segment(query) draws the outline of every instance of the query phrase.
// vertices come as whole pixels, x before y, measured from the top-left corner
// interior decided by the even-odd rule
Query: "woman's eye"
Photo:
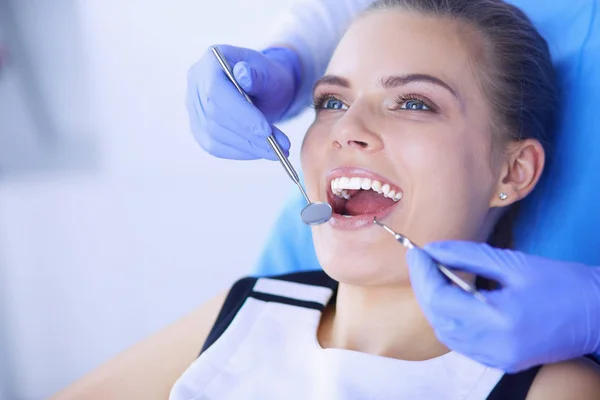
[[[347,106],[341,101],[337,99],[333,98],[327,98],[329,99],[324,99],[321,104],[322,104],[320,108],[324,109],[343,110],[347,109]]]
[[[403,102],[402,102],[400,106],[400,109],[412,110],[423,111],[430,111],[430,108],[425,104],[421,101],[417,100],[408,100]]]

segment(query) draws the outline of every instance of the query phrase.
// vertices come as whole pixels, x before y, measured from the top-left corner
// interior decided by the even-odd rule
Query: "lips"
[[[380,220],[384,218],[400,205],[401,201],[391,204],[390,206],[379,209],[373,212],[350,216],[345,216],[335,211],[343,208],[343,203],[346,201],[333,193],[330,183],[333,179],[341,177],[355,177],[366,178],[386,184],[387,184],[397,192],[402,190],[399,186],[395,184],[388,179],[376,173],[369,170],[356,167],[341,167],[330,171],[327,175],[327,198],[334,211],[332,217],[329,221],[330,225],[337,229],[351,230],[373,225],[373,218]]]

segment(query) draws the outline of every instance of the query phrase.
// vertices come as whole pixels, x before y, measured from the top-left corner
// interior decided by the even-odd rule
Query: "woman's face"
[[[385,10],[362,17],[352,25],[336,49],[325,75],[315,86],[316,117],[305,138],[302,149],[302,164],[309,198],[333,203],[335,215],[328,223],[313,227],[313,236],[318,257],[324,269],[338,281],[365,285],[386,284],[407,279],[403,249],[389,234],[372,223],[374,216],[420,245],[433,241],[448,239],[485,240],[491,226],[490,205],[498,190],[502,152],[494,151],[490,107],[478,85],[472,63],[476,37],[454,23],[401,11]]]

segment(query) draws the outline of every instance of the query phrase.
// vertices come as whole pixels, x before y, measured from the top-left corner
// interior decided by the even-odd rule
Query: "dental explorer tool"
[[[471,294],[478,300],[484,303],[488,303],[488,299],[479,292],[474,285],[472,285],[461,278],[447,267],[435,260],[434,260],[439,270],[450,280],[466,292]],[[384,224],[379,222],[374,216],[373,223],[380,226],[392,235],[400,243],[407,249],[411,249],[418,246],[413,243],[405,236],[394,231]]]
[[[285,155],[278,143],[277,143],[273,134],[267,136],[267,140],[292,181],[297,185],[301,192],[307,203],[301,212],[301,217],[303,222],[308,225],[317,225],[327,222],[331,217],[333,212],[332,208],[328,203],[318,202],[311,202],[304,189],[301,184],[299,177],[294,168]],[[224,72],[237,89],[245,98],[250,104],[254,104],[250,98],[236,81],[231,68],[225,58],[217,47],[211,47],[212,51]]]

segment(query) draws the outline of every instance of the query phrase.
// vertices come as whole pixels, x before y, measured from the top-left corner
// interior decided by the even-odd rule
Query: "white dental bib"
[[[171,391],[170,400],[256,400],[411,399],[477,400],[491,398],[502,388],[502,399],[509,393],[511,399],[524,398],[537,370],[513,375],[506,375],[500,370],[489,368],[454,352],[427,361],[404,361],[349,350],[320,348],[316,335],[322,310],[334,295],[336,284],[321,271],[310,271],[273,278],[247,278],[237,282],[232,289],[207,342],[208,347],[178,380]]]

